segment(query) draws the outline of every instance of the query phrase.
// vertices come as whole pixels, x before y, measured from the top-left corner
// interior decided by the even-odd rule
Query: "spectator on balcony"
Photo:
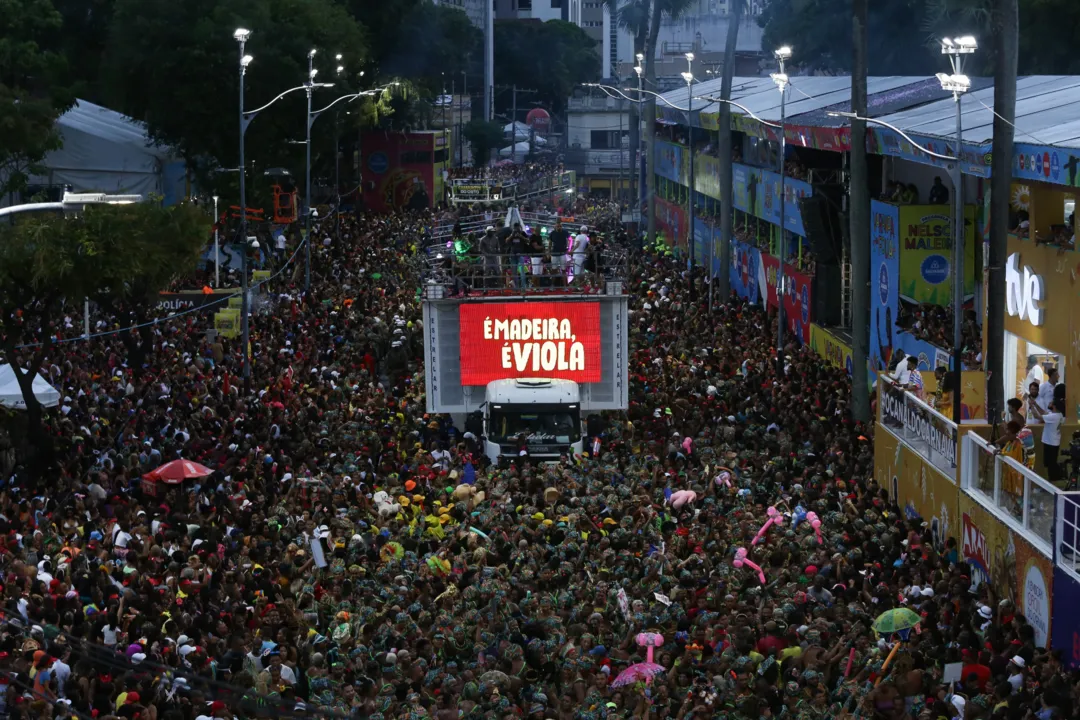
[[[1040,384],[1036,401],[1043,413],[1048,411],[1051,403],[1055,396],[1055,389],[1058,383],[1059,375],[1057,368],[1051,368],[1047,373],[1047,380]]]
[[[563,269],[566,264],[566,257],[569,245],[569,233],[563,226],[561,218],[556,220],[554,229],[549,236],[550,248],[553,265],[558,269]]]
[[[1044,412],[1037,402],[1031,404],[1031,409],[1044,425],[1042,435],[1043,457],[1043,463],[1050,481],[1056,484],[1061,478],[1061,472],[1058,461],[1061,439],[1060,427],[1063,417],[1057,402],[1052,400],[1049,404],[1049,410]]]
[[[938,205],[948,204],[949,200],[949,191],[942,182],[940,176],[935,176],[933,185],[930,191],[928,200],[929,204]]]
[[[573,273],[575,278],[583,274],[586,257],[589,244],[588,227],[583,225],[580,228],[579,234],[575,236],[573,244],[573,260],[574,266]]]
[[[917,187],[913,183],[905,184],[901,184],[900,203],[904,205],[911,205],[918,204],[919,200],[919,195]]]

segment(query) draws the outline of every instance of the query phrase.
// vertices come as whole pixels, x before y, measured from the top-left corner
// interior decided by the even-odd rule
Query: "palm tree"
[[[630,32],[634,39],[634,57],[644,53],[648,34],[652,0],[606,0],[611,17],[620,27]],[[632,158],[637,158],[641,147],[639,105],[631,104],[630,109],[629,144]],[[637,181],[630,184],[635,189],[631,208],[638,208],[641,190],[636,184],[641,181],[639,173],[635,170]],[[608,60],[604,57],[603,62]]]
[[[722,189],[720,266],[718,276],[714,281],[718,283],[720,301],[726,303],[730,293],[729,278],[731,243],[733,228],[733,205],[732,201],[733,169],[731,119],[731,106],[725,102],[721,102],[719,112],[720,186]],[[732,4],[732,13],[728,23],[722,78],[721,97],[725,100],[731,100],[736,48],[741,17],[745,9],[745,0],[735,0]]]

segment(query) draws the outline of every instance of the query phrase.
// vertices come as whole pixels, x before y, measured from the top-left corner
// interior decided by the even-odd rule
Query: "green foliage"
[[[498,123],[475,119],[464,126],[463,133],[464,138],[471,145],[473,156],[473,163],[478,166],[486,163],[493,149],[498,148],[503,141],[503,127]]]
[[[245,51],[255,57],[246,76],[245,106],[250,110],[262,106],[284,90],[304,83],[307,72],[307,51],[313,47],[321,50],[315,62],[322,72],[319,81],[332,79],[335,53],[344,53],[345,79],[355,77],[366,53],[361,29],[347,11],[331,0],[188,0],[117,0],[105,65],[115,108],[146,121],[153,138],[177,148],[204,183],[216,179],[208,171],[218,164],[235,167],[238,150],[238,47],[231,30],[239,25],[253,31]],[[282,155],[290,152],[287,141],[304,138],[304,92],[296,92],[259,115],[249,128],[246,144],[248,158],[256,169],[282,164]],[[351,88],[337,76],[337,88],[316,90],[314,106],[318,107]]]
[[[558,114],[565,110],[566,102],[572,91],[582,83],[599,80],[601,72],[600,59],[593,40],[580,28],[570,23],[559,21],[550,21],[542,23],[511,22],[495,24],[495,80],[497,85],[513,85],[539,92],[528,96],[528,100],[543,105]],[[497,97],[500,109],[510,108],[510,93],[504,93],[505,97]]]
[[[62,19],[50,0],[0,0],[0,196],[25,189],[28,177],[40,171],[40,162],[48,152],[59,147],[59,136],[55,129],[55,121],[75,100],[65,82],[66,63],[59,51],[55,35],[61,26]]]

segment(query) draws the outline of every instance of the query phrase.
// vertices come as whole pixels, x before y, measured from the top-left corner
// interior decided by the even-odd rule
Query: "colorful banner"
[[[700,218],[695,218],[694,229],[694,259],[696,264],[703,267],[708,267],[713,235],[713,228]]]
[[[913,205],[899,207],[900,295],[913,302],[934,304],[943,306],[952,304],[953,286],[952,254],[953,240],[952,205]],[[976,272],[975,263],[975,206],[965,206],[965,230],[964,255],[965,297],[974,293]]]
[[[1062,652],[1062,662],[1070,670],[1080,668],[1080,612],[1063,612],[1053,619],[1051,647]],[[1053,589],[1056,599],[1055,604],[1060,608],[1080,608],[1080,582],[1056,565],[1053,573]]]
[[[850,377],[853,371],[853,353],[851,346],[815,323],[810,324],[810,347],[832,366],[845,370]]]
[[[460,309],[460,360],[462,385],[486,385],[492,381],[510,378],[550,378],[571,380],[580,383],[599,382],[601,378],[600,307],[598,302],[524,302],[520,303],[497,303],[463,304]]]
[[[976,583],[989,582],[998,597],[1013,602],[1035,630],[1035,644],[1040,647],[1046,647],[1051,637],[1052,597],[1054,575],[1052,562],[1023,538],[986,510],[970,496],[962,492],[959,497],[959,510],[962,516],[961,559],[970,565],[972,581]]]
[[[873,127],[867,129],[867,148],[870,153],[895,157],[925,165],[931,165],[946,170],[949,162],[925,153],[895,131],[879,127]],[[990,142],[983,145],[973,145],[965,144],[962,149],[961,170],[963,174],[987,179],[990,175],[991,153]],[[955,145],[938,138],[911,134],[912,139],[924,148],[943,156],[952,157],[955,152]]]
[[[680,204],[657,198],[656,203],[657,224],[672,247],[686,248],[686,238],[688,227],[687,223],[686,208]]]
[[[759,270],[761,263],[761,254],[757,248],[739,241],[733,241],[731,252],[730,284],[731,288],[738,296],[755,304],[760,301]]]
[[[733,203],[734,207],[776,225],[780,225],[780,174],[763,169],[735,163],[733,167]],[[786,200],[784,211],[784,228],[800,236],[806,235],[798,202],[800,198],[812,195],[812,186],[803,181],[787,178],[784,183],[784,193]]]
[[[875,477],[881,487],[888,489],[892,497],[896,498],[908,520],[921,519],[929,523],[930,538],[934,548],[943,549],[948,538],[956,538],[961,531],[958,513],[958,489],[951,479],[936,469],[890,432],[886,430],[875,433]]]
[[[662,140],[656,140],[654,144],[656,174],[671,181],[685,185],[687,184],[683,159],[686,150],[680,145]]]
[[[837,152],[845,152],[850,150],[850,127],[816,127],[787,125],[785,129],[786,143],[797,146]],[[732,124],[733,130],[755,137],[778,141],[779,137],[778,129],[767,126],[750,117],[740,114],[736,111],[732,115]],[[701,118],[709,117],[706,113]]]
[[[1012,175],[1014,179],[1046,182],[1071,187],[1080,187],[1080,153],[1074,153],[1065,149],[1017,143],[1014,148]]]
[[[889,366],[895,347],[896,329],[895,325],[898,315],[899,291],[899,210],[896,206],[874,199],[871,203],[871,300],[869,368],[874,377]]]
[[[801,343],[806,344],[810,343],[810,328],[812,304],[811,277],[794,269],[791,265],[785,264],[784,268],[786,291],[784,301],[784,316],[787,330],[799,338]],[[779,269],[779,260],[773,256],[765,253],[760,253],[761,262],[764,267],[768,292],[768,303],[770,307],[778,307],[777,298],[777,284]]]

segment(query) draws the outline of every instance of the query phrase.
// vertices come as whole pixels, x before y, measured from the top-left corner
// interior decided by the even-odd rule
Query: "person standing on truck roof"
[[[582,224],[579,234],[574,237],[572,252],[574,267],[574,277],[576,278],[583,274],[586,257],[589,244],[588,227]]]
[[[483,256],[484,266],[484,288],[496,287],[501,274],[499,257],[501,248],[499,239],[496,234],[494,226],[488,225],[479,242],[480,250]]]
[[[570,236],[567,230],[563,227],[561,218],[556,220],[555,227],[549,237],[552,260],[553,265],[560,271],[565,269]]]

